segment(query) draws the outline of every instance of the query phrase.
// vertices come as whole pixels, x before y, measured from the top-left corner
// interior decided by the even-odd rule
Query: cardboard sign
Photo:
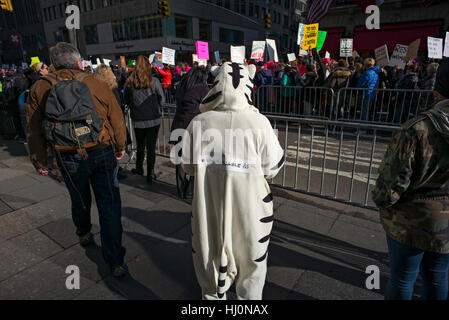
[[[397,65],[399,65],[401,69],[405,69],[405,63],[404,59],[407,53],[408,47],[409,46],[398,44],[397,44],[391,57],[390,60],[389,66],[393,67]]]
[[[319,23],[317,23],[313,24],[305,25],[304,30],[304,37],[303,41],[302,50],[309,50],[313,49],[317,47],[318,31],[319,27]]]
[[[321,51],[322,47],[323,47],[327,36],[327,33],[328,32],[319,30],[318,32],[317,47],[317,51]]]
[[[289,62],[296,61],[296,57],[295,53],[291,53],[287,55],[288,59]]]
[[[235,63],[242,64],[244,63],[245,55],[245,46],[231,46],[231,61]]]
[[[218,65],[221,61],[219,51],[215,51],[214,53],[216,62]]]
[[[209,47],[207,42],[200,41],[196,41],[196,47],[197,55],[198,59],[203,60],[209,60]]]
[[[304,30],[305,24],[301,23],[299,23],[298,32],[298,37],[297,41],[298,47],[299,45],[302,49],[303,40],[304,36]]]
[[[340,40],[340,56],[343,57],[352,57],[353,51],[353,39],[344,38]]]
[[[271,39],[266,39],[267,49],[269,60],[269,61],[273,61],[277,63],[279,61],[277,51],[276,44],[275,40]]]
[[[412,60],[418,57],[418,53],[421,42],[421,39],[418,39],[409,44],[406,56],[405,55],[404,60],[407,64],[407,62]]]
[[[387,45],[383,45],[383,46],[376,49],[375,50],[375,56],[377,65],[381,66],[382,67],[389,65],[389,55]]]
[[[162,50],[162,63],[164,64],[173,65],[174,67],[175,63],[175,50],[169,48],[163,47]]]
[[[126,60],[125,56],[120,56],[121,67],[124,68],[126,68]],[[150,62],[151,64],[151,61]]]
[[[249,58],[256,60],[258,63],[258,61],[262,61],[264,60],[265,46],[265,41],[253,41],[251,57]]]
[[[443,39],[439,38],[428,37],[428,57],[431,58],[438,59],[442,59],[443,57]]]
[[[31,57],[32,64],[39,64],[40,62],[40,61],[39,57]]]
[[[449,32],[446,32],[446,35],[445,44],[443,56],[448,57],[449,57]]]

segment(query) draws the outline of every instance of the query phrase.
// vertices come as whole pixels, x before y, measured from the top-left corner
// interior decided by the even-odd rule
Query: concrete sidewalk
[[[143,178],[131,175],[120,184],[123,207],[124,245],[127,249],[126,261],[131,273],[121,280],[113,279],[101,255],[97,209],[93,207],[93,219],[96,244],[84,249],[78,243],[70,213],[70,200],[64,185],[50,178],[37,175],[29,162],[24,145],[16,142],[0,140],[0,299],[201,299],[201,293],[196,281],[191,254],[190,233],[190,205],[177,199],[173,166],[166,160],[159,158],[158,165],[161,181],[149,187]],[[333,204],[320,199],[310,199],[280,190],[275,192],[275,221],[268,260],[269,268],[263,299],[382,299],[388,275],[387,269],[388,259],[385,235],[379,223],[376,211],[357,214],[359,209],[335,211]],[[377,265],[381,271],[381,289],[370,291],[365,288],[366,268],[370,265]],[[80,290],[67,290],[65,284],[67,275],[65,271],[68,265],[78,265],[82,277]]]

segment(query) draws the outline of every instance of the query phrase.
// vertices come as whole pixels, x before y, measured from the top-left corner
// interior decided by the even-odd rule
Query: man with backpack
[[[59,43],[50,49],[51,62],[56,70],[38,80],[30,90],[27,103],[27,121],[28,125],[27,136],[31,160],[37,171],[42,175],[48,175],[47,163],[48,161],[47,148],[52,149],[70,195],[72,204],[72,217],[81,246],[88,246],[92,238],[91,229],[92,225],[90,212],[92,199],[90,187],[94,192],[99,214],[103,256],[110,266],[114,277],[121,277],[127,272],[124,263],[125,250],[122,246],[121,201],[117,175],[119,167],[118,160],[123,159],[126,142],[126,128],[122,112],[113,93],[105,83],[82,71],[81,57],[77,49],[68,43]]]

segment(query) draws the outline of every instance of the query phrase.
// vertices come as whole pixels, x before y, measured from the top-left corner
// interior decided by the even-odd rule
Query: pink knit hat
[[[190,66],[186,66],[185,71],[186,69],[186,73],[187,72],[192,69],[191,68]]]
[[[181,68],[180,67],[176,67],[175,66],[174,71],[175,74],[179,74],[181,72]]]

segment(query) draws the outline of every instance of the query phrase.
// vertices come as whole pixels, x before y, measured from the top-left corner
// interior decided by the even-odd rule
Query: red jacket
[[[171,72],[168,68],[168,70],[159,69],[161,68],[157,67],[156,68],[161,75],[162,75],[162,79],[161,84],[162,82],[162,87],[165,89],[171,88],[172,78],[173,77]]]

